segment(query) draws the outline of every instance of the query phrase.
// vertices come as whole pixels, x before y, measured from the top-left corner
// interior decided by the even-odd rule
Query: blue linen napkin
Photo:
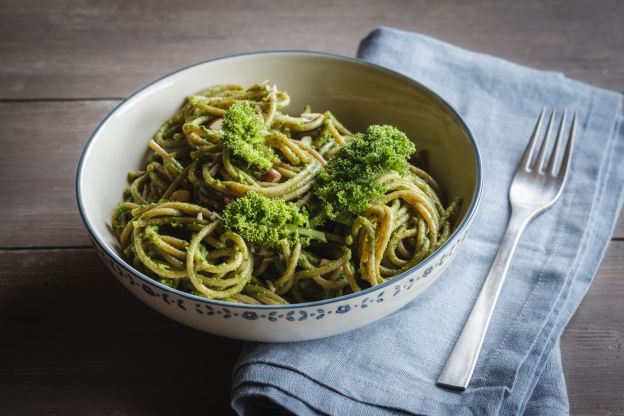
[[[341,335],[314,341],[285,344],[246,343],[235,369],[232,406],[240,415],[313,414],[348,415],[419,414],[433,415],[494,414],[566,415],[569,411],[558,343],[560,335],[592,281],[612,233],[623,199],[624,169],[619,165],[624,159],[624,125],[621,121],[621,95],[565,78],[562,74],[535,70],[481,54],[467,51],[422,35],[384,28],[373,31],[361,44],[357,57],[407,74],[437,92],[461,113],[478,141],[484,165],[484,196],[467,241],[443,276],[411,304],[372,325]],[[462,328],[498,248],[509,217],[508,186],[541,107],[578,110],[579,121],[575,151],[568,183],[558,203],[528,226],[514,257],[470,386],[465,392],[454,392],[435,386],[436,380]]]

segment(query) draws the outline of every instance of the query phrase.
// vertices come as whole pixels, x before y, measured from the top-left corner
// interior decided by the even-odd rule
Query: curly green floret
[[[300,211],[296,205],[280,199],[271,199],[251,192],[227,205],[221,217],[221,225],[224,230],[236,232],[245,240],[255,245],[271,249],[278,249],[280,240],[286,240],[292,248],[297,242],[306,247],[312,238],[325,242],[325,237],[324,233],[310,228],[308,216],[305,211]]]
[[[221,144],[226,148],[236,157],[245,161],[250,165],[262,171],[266,171],[271,168],[273,159],[275,155],[271,148],[266,145],[264,125],[261,120],[255,113],[250,103],[243,101],[238,101],[229,108],[224,116],[222,129],[224,134]]]
[[[404,133],[389,125],[371,125],[364,134],[357,134],[334,158],[330,160],[324,171],[319,174],[315,189],[315,194],[323,203],[324,215],[333,220],[347,224],[351,223],[356,216],[366,210],[370,205],[371,200],[382,195],[384,191],[380,184],[373,180],[376,174],[393,170],[403,174],[408,168],[408,158],[416,150],[414,145]]]

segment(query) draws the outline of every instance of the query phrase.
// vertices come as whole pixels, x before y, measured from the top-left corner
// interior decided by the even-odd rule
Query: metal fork
[[[572,152],[576,128],[576,114],[574,115],[560,168],[556,168],[566,121],[566,111],[562,116],[553,150],[545,168],[546,154],[548,150],[552,127],[555,117],[555,110],[551,114],[539,152],[533,163],[532,158],[545,113],[543,109],[534,128],[530,141],[518,166],[509,191],[509,197],[511,208],[511,217],[498,252],[461,334],[437,381],[438,385],[461,390],[466,389],[473,374],[488,326],[517,244],[527,224],[535,217],[549,208],[557,201],[565,184]]]

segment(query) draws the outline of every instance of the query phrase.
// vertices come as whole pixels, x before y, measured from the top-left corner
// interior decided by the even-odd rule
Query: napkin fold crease
[[[624,126],[621,113],[621,95],[569,79],[559,73],[530,69],[493,57],[462,49],[423,35],[379,27],[362,41],[357,57],[402,72],[434,90],[457,110],[477,138],[484,165],[484,191],[481,205],[467,239],[447,271],[416,300],[395,313],[359,330],[320,340],[283,344],[247,343],[235,367],[232,406],[238,414],[255,416],[288,414],[307,415],[482,415],[486,414],[559,416],[570,413],[560,355],[559,338],[595,275],[618,218],[624,195]],[[531,223],[518,246],[489,329],[471,384],[465,392],[454,392],[435,386],[436,380],[462,328],[497,251],[509,217],[508,187],[541,108],[577,111],[579,118],[576,144],[568,182],[558,203]]]

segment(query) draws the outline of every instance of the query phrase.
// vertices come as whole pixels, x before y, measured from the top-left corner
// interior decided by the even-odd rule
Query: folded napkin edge
[[[381,406],[398,409],[402,411],[428,414],[434,410],[438,414],[457,415],[457,409],[465,409],[465,402],[467,395],[472,395],[471,401],[492,410],[493,404],[501,403],[504,396],[510,393],[506,386],[488,386],[475,389],[471,388],[464,392],[453,392],[455,400],[451,402],[432,398],[432,394],[428,391],[415,391],[407,386],[399,391],[396,385],[391,389],[386,386],[368,378],[352,374],[348,384],[343,385],[342,392],[319,380],[299,368],[269,361],[257,360],[244,361],[237,369],[232,389],[232,393],[240,386],[247,384],[259,386],[268,385],[281,389],[293,389],[293,385],[299,386],[303,383],[307,385],[306,393],[314,397],[326,397],[327,393],[337,394],[345,400],[370,406],[380,406],[380,402],[384,402]],[[383,392],[383,396],[375,396],[380,400],[372,401],[363,396],[358,394],[357,390],[349,389],[349,385],[358,386],[365,385],[371,389]],[[255,373],[262,372],[263,382],[254,381]],[[430,390],[450,392],[433,384]],[[435,409],[431,408],[430,404],[436,404]],[[298,379],[296,383],[291,382],[293,378]],[[485,414],[480,412],[474,413],[469,414]],[[300,400],[301,396],[293,396]],[[286,376],[282,371],[288,372]],[[244,374],[245,370],[251,370]]]

